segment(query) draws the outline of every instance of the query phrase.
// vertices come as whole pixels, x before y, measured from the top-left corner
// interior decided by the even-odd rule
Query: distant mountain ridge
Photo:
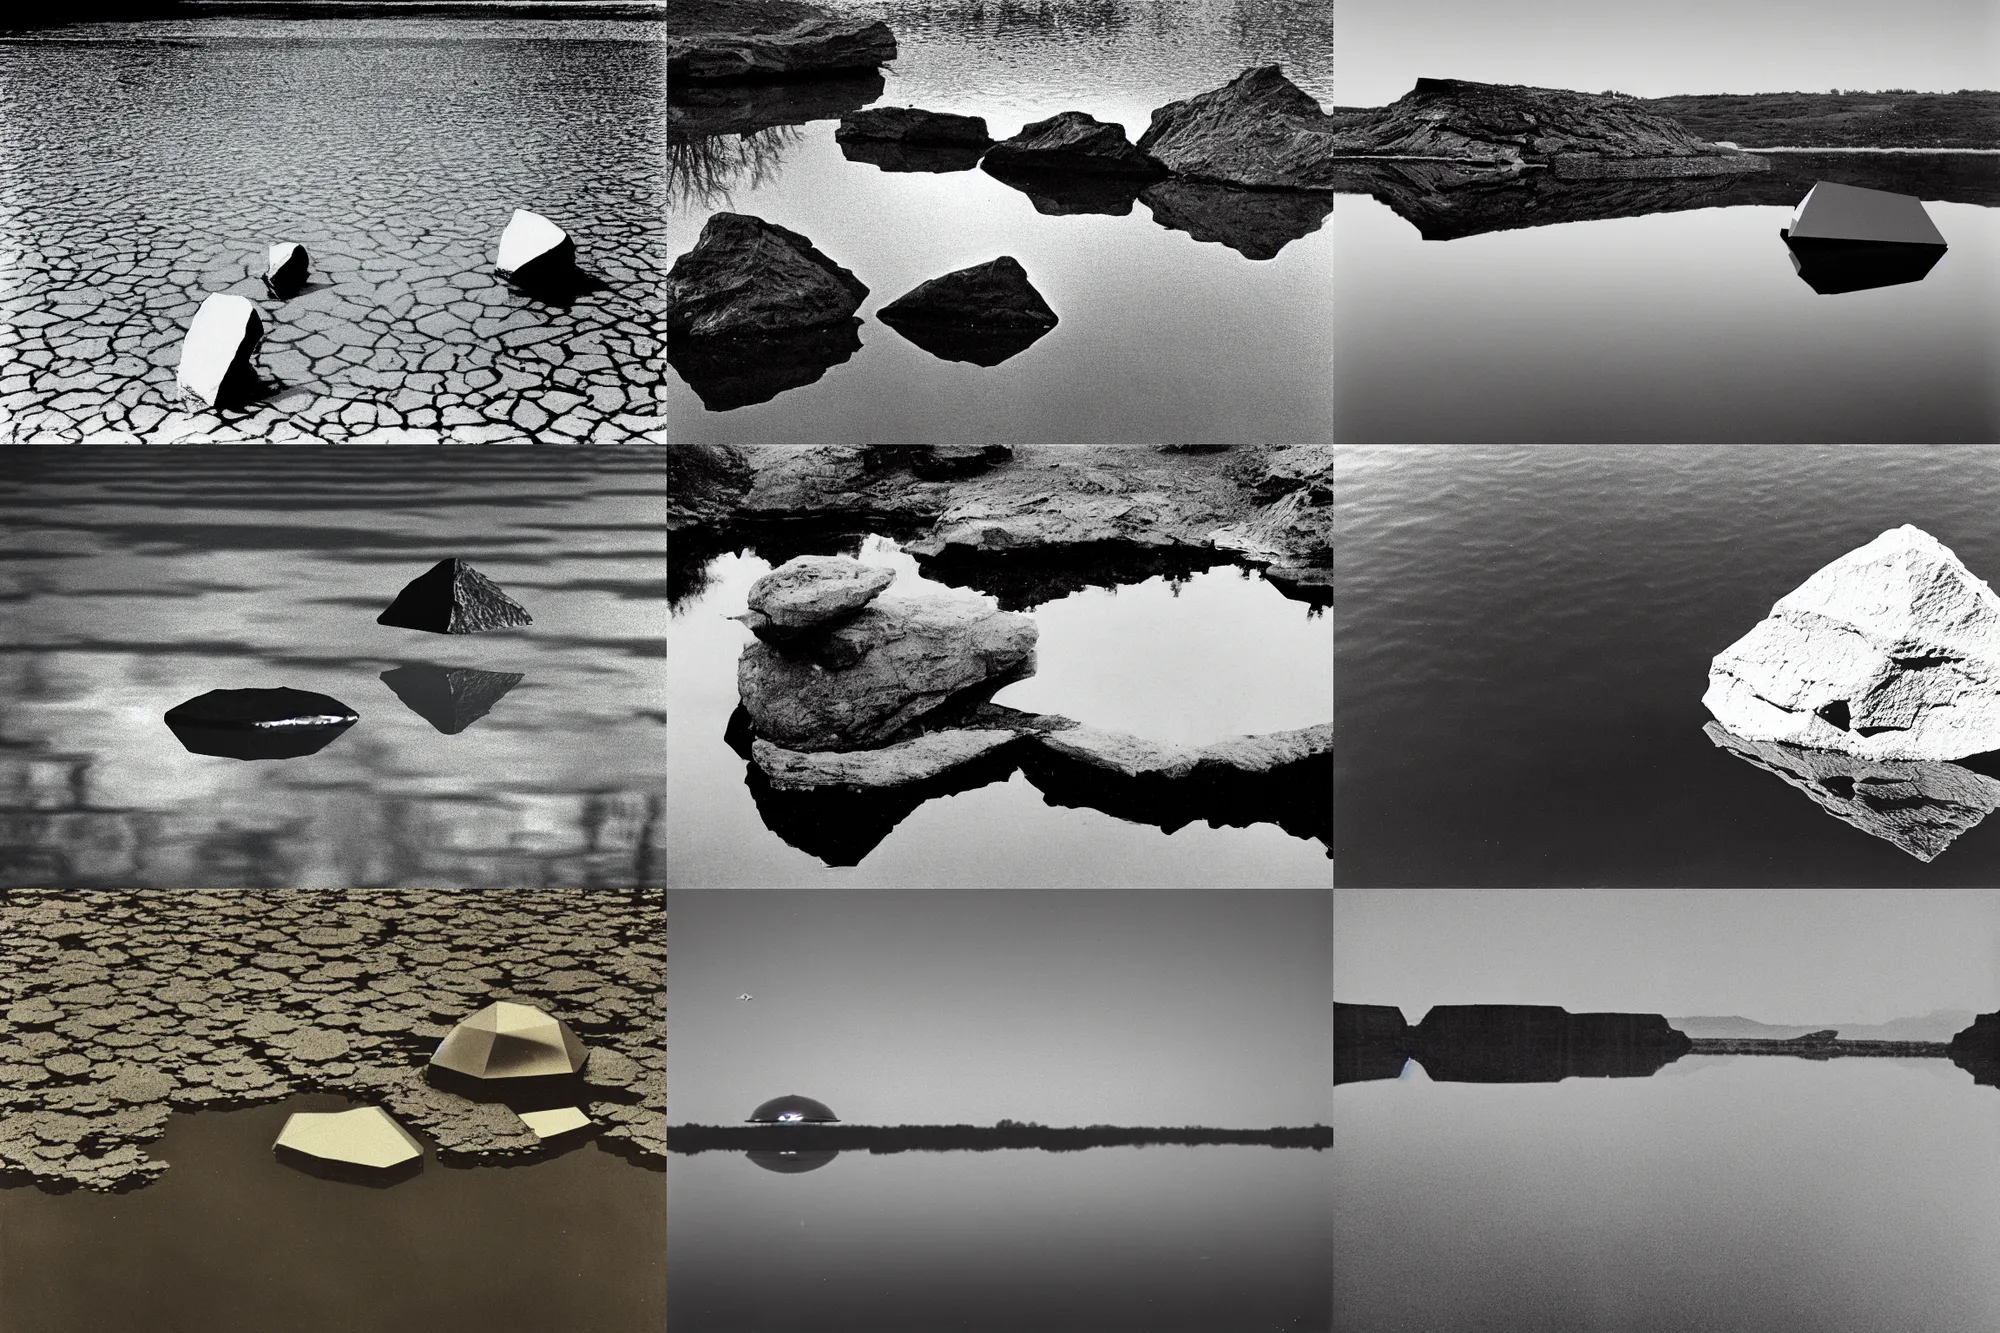
[[[1904,1017],[1877,1024],[1833,1024],[1843,1040],[1889,1040],[1946,1042],[1971,1025],[1976,1015],[1971,1010],[1937,1010],[1921,1016]],[[1827,1025],[1772,1025],[1735,1015],[1670,1017],[1667,1022],[1691,1038],[1740,1038],[1788,1040],[1822,1029]]]

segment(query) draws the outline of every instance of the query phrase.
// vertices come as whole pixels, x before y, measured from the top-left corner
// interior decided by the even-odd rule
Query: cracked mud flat
[[[116,1191],[144,1186],[169,1168],[144,1147],[165,1133],[169,1111],[248,1106],[308,1092],[338,1093],[385,1109],[456,1165],[522,1158],[549,1151],[508,1109],[447,1093],[424,1082],[423,1065],[453,1023],[496,999],[533,1002],[569,1023],[591,1052],[583,1075],[592,1095],[583,1103],[603,1146],[647,1166],[663,1166],[665,1146],[664,912],[658,896],[573,890],[152,892],[12,890],[0,901],[0,1101],[0,1183]]]
[[[312,24],[231,21],[100,26],[90,41],[53,36],[0,44],[0,441],[627,442],[664,428],[656,398],[664,347],[659,186],[664,58],[641,24],[322,21]],[[260,399],[222,412],[183,410],[175,401],[174,369],[186,324],[208,291],[249,296],[264,318]],[[545,213],[575,237],[581,269],[603,284],[563,308],[516,292],[492,271],[493,247],[515,206]],[[302,242],[312,257],[311,285],[297,297],[273,300],[258,279],[265,246],[279,240]]]

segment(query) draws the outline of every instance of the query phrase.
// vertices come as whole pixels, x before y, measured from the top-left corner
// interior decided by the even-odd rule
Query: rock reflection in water
[[[668,98],[668,127],[670,138],[688,139],[720,135],[741,136],[780,126],[794,126],[820,120],[836,120],[879,99],[886,85],[882,74],[872,71],[839,76],[758,83],[677,83],[670,88]]]
[[[884,139],[849,139],[839,141],[840,152],[850,161],[872,165],[885,172],[946,174],[969,170],[978,164],[984,149],[966,146],[902,143]]]
[[[1152,179],[1145,176],[1039,171],[989,164],[982,168],[987,174],[1027,196],[1038,213],[1055,216],[1088,214],[1129,215]]]
[[[1751,740],[1734,735],[1718,723],[1710,721],[1703,730],[1715,746],[1781,778],[1837,818],[1924,861],[1930,862],[2000,805],[2000,782],[1961,764],[1939,761],[1874,760],[1771,741]]]
[[[381,672],[381,679],[405,704],[442,734],[457,734],[482,717],[503,697],[525,678],[522,674],[428,664],[411,664]]]
[[[768,401],[782,393],[816,382],[830,369],[849,360],[863,346],[859,336],[860,320],[852,318],[780,334],[759,336],[693,337],[673,332],[668,339],[668,362],[697,394],[708,411],[723,412]]]
[[[1334,1084],[1385,1079],[1398,1077],[1410,1055],[1412,1034],[1400,1009],[1392,1006],[1334,1003]]]
[[[939,359],[963,362],[981,366],[997,365],[1025,351],[1050,332],[1053,326],[1017,324],[965,325],[883,315],[883,322],[908,341]]]
[[[774,178],[781,164],[785,151],[799,141],[799,131],[788,127],[773,127],[738,135],[669,135],[667,143],[666,187],[671,206],[705,210],[726,208],[737,188],[755,188]]]
[[[750,1162],[766,1171],[782,1174],[802,1174],[822,1168],[839,1156],[839,1150],[755,1150],[745,1154]]]
[[[1923,281],[1947,251],[1943,246],[1859,242],[1814,244],[1810,241],[1785,237],[1791,262],[1797,275],[1819,295],[1838,294]]]
[[[1329,192],[1281,191],[1252,191],[1221,185],[1173,179],[1148,186],[1140,196],[1160,226],[1189,234],[1195,241],[1225,244],[1251,260],[1274,259],[1285,246],[1319,229],[1333,209],[1333,195]]]
[[[2000,1013],[1979,1014],[1971,1026],[1955,1035],[1947,1050],[1949,1058],[1973,1077],[1976,1083],[1986,1086],[2000,1087]]]

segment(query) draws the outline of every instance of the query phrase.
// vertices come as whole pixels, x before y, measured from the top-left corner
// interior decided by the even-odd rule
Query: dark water
[[[1891,527],[1910,522],[1935,535],[1983,579],[2000,578],[2000,454],[1976,447],[1439,447],[1350,448],[1339,453],[1336,493],[1337,671],[1336,850],[1341,884],[1395,886],[1988,886],[2000,881],[2000,819],[1971,829],[1928,864],[1827,814],[1792,785],[1717,748],[1703,733],[1708,663],[1815,570]]]
[[[252,450],[16,451],[0,470],[0,885],[140,887],[658,885],[662,789],[663,465],[647,452],[488,450],[475,454],[287,449],[279,456]],[[361,719],[317,754],[253,762],[188,753],[160,719],[170,707],[212,689],[275,686],[318,691],[349,705]],[[407,581],[452,554],[465,558],[530,610],[534,625],[464,637],[381,627],[374,619]],[[475,669],[489,711],[463,726],[436,698],[442,672]]]
[[[758,1333],[801,1326],[836,1333],[916,1333],[942,1329],[997,1333],[1036,1328],[1134,1333],[1212,1333],[1224,1329],[1318,1333],[1329,1328],[1333,1158],[1325,1151],[1238,1147],[1097,1149],[1076,1153],[845,1153],[806,1172],[763,1169],[736,1152],[671,1157],[669,1164],[669,1326],[711,1333]]]
[[[2000,1325],[2000,1281],[1990,1260],[2000,1242],[2000,1095],[1944,1060],[1687,1057],[1648,1078],[1570,1079],[1551,1084],[1432,1083],[1413,1061],[1400,1079],[1345,1085],[1334,1090],[1334,1327],[1341,1333],[1479,1333],[1496,1328],[1562,1333],[1679,1333],[1876,1333],[1887,1329],[1971,1331]]]
[[[1721,203],[1688,208],[1668,187],[1638,215],[1571,222],[1554,206],[1500,220],[1509,229],[1450,236],[1453,229],[1482,223],[1413,212],[1409,219],[1366,195],[1338,196],[1333,227],[1339,256],[1332,314],[1336,337],[1335,438],[1354,442],[1631,441],[1699,442],[1982,441],[2000,438],[2000,209],[1993,208],[1996,158],[1958,157],[1907,162],[1843,157],[1779,158],[1779,180],[1733,186]],[[1919,194],[1951,249],[1919,282],[1822,296],[1802,281],[1778,232],[1814,179],[1821,177]],[[1422,225],[1450,239],[1423,239]]]
[[[419,1174],[382,1189],[318,1178],[276,1162],[270,1148],[290,1112],[347,1109],[343,1097],[316,1095],[249,1110],[175,1115],[151,1154],[172,1164],[159,1180],[132,1193],[51,1195],[30,1187],[0,1188],[0,1329],[7,1333],[242,1333],[280,1328],[292,1333],[438,1333],[536,1333],[557,1328],[609,1333],[658,1333],[666,1320],[664,1176],[584,1143],[522,1167],[442,1167],[429,1150]]]
[[[1163,223],[1188,211],[1186,204],[1110,200],[1036,200],[983,171],[897,172],[846,157],[832,135],[839,115],[868,103],[983,115],[995,139],[1064,110],[1083,110],[1140,137],[1154,108],[1218,86],[1250,65],[1275,62],[1324,104],[1332,99],[1332,8],[1315,0],[1055,0],[1030,4],[956,1],[873,6],[898,34],[900,56],[884,77],[756,92],[678,91],[670,129],[668,253],[690,250],[707,218],[719,209],[748,213],[802,233],[867,285],[857,350],[844,346],[813,363],[819,377],[754,404],[723,399],[715,411],[678,375],[668,374],[665,410],[675,439],[775,442],[954,440],[1117,441],[1189,439],[1283,442],[1326,438],[1331,422],[1331,197],[1325,194],[1232,196],[1230,218],[1201,239]],[[875,320],[874,312],[922,281],[1005,254],[1015,256],[1062,322],[1027,350],[991,368],[937,358]]]
[[[776,833],[745,777],[750,765],[724,738],[737,702],[736,663],[751,635],[730,617],[744,611],[749,587],[773,562],[747,549],[716,556],[696,579],[702,589],[675,605],[669,622],[667,859],[675,887],[1326,887],[1331,873],[1323,843],[1264,821],[1236,828],[1172,819],[1173,831],[1089,808],[1060,807],[1010,764],[977,787],[881,814],[865,836],[847,824],[835,865],[825,835],[808,839],[789,823]],[[1253,576],[1226,565],[1176,582],[1163,575],[1123,587],[1089,587],[1030,608],[1040,630],[1037,675],[999,690],[994,702],[1034,711],[1056,711],[1093,725],[1172,743],[1204,744],[1230,735],[1292,729],[1328,719],[1333,621]],[[830,546],[898,570],[897,586],[936,585],[889,537],[858,535]]]

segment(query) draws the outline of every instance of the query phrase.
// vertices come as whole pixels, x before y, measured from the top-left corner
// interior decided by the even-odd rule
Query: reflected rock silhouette
[[[1395,1078],[1400,1074],[1410,1051],[1411,1033],[1401,1009],[1391,1006],[1334,1003],[1334,1084]]]
[[[1886,242],[1835,241],[1796,237],[1781,229],[1793,266],[1799,277],[1818,294],[1838,294],[1917,282],[1926,277],[1947,251],[1945,246]]]
[[[176,706],[163,715],[166,723],[188,752],[247,760],[295,758],[317,753],[359,719],[352,709],[332,697],[313,692],[282,688],[213,690]]]
[[[1954,1036],[1948,1048],[1948,1055],[1953,1062],[1973,1076],[1975,1082],[1982,1085],[2000,1087],[2000,1012],[1978,1015],[1972,1025]]]
[[[1411,1052],[1434,1082],[1554,1082],[1570,1077],[1641,1077],[1650,1075],[1692,1050],[1692,1041],[1659,1015],[1612,1013],[1571,1014],[1557,1006],[1501,1005],[1435,1005],[1415,1028]]]
[[[1129,214],[1153,178],[1145,176],[1049,171],[988,162],[981,170],[1028,197],[1038,213],[1054,216],[1093,214],[1120,216]]]
[[[520,673],[506,673],[467,668],[450,668],[429,664],[411,664],[382,672],[380,678],[404,704],[443,734],[458,734],[479,719],[525,677]]]
[[[1127,822],[1150,825],[1171,833],[1199,820],[1211,827],[1246,827],[1271,822],[1293,837],[1321,840],[1331,857],[1333,816],[1331,760],[1312,758],[1253,775],[1205,762],[1186,777],[1127,776],[1035,747],[1020,754],[1020,769],[1051,807],[1090,808]]]
[[[755,1150],[744,1154],[751,1163],[767,1171],[783,1174],[802,1174],[824,1167],[839,1155],[839,1150],[798,1151],[794,1150]]]
[[[1195,241],[1220,243],[1255,261],[1273,259],[1287,244],[1319,229],[1333,209],[1333,195],[1325,192],[1253,191],[1216,184],[1171,179],[1149,186],[1139,195],[1161,227],[1188,233]]]
[[[1783,779],[1837,818],[1925,862],[1931,861],[2000,805],[2000,782],[1958,763],[1939,761],[1874,760],[1780,742],[1745,739],[1710,721],[1703,732],[1719,748]]]
[[[911,343],[940,359],[964,362],[981,366],[997,365],[1017,355],[1041,339],[1053,326],[1015,324],[976,326],[893,318],[885,313],[881,316],[884,322]]]
[[[848,361],[861,347],[859,319],[850,318],[778,334],[701,337],[670,330],[667,361],[694,391],[708,411],[723,412],[768,401],[784,392],[816,382],[832,367]]]
[[[878,70],[830,77],[751,83],[719,84],[677,80],[668,85],[667,124],[669,140],[725,135],[749,135],[769,128],[800,125],[819,120],[836,120],[881,98],[886,80]]]
[[[895,173],[953,173],[969,170],[978,164],[984,150],[976,147],[938,144],[909,144],[886,139],[841,139],[838,146],[847,160],[874,166],[883,171]]]

